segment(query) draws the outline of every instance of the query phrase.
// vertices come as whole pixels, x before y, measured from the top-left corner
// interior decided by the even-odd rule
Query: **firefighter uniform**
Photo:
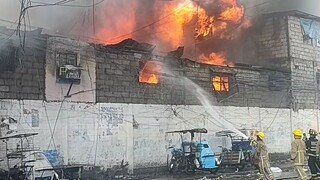
[[[264,138],[264,134],[261,132],[259,132],[257,136],[257,140],[255,144],[255,150],[256,148],[255,157],[259,157],[259,168],[261,176],[260,179],[264,178],[262,177],[264,176],[267,180],[271,180],[274,179],[273,176],[273,174],[270,168],[269,156],[268,153],[267,148],[263,140]]]
[[[317,131],[312,129],[309,130],[310,137],[306,142],[306,146],[308,157],[308,165],[311,172],[312,178],[313,179],[317,179],[318,173],[317,156],[317,145],[318,141],[316,137],[317,133]]]
[[[308,177],[303,168],[304,164],[305,153],[306,151],[305,142],[300,138],[302,138],[302,134],[301,130],[297,129],[295,129],[293,135],[294,133],[294,140],[291,144],[291,153],[290,151],[291,160],[293,160],[296,172],[297,172],[298,176],[301,180],[305,180],[309,178]]]
[[[318,170],[317,168],[318,172],[317,173],[317,178],[320,179],[320,168],[319,170],[320,166],[320,161],[319,157],[320,153],[320,140],[318,140],[316,148],[317,160],[316,162]]]

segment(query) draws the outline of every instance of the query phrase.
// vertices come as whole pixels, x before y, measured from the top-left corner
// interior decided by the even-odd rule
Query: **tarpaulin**
[[[301,26],[303,27],[304,35],[306,35],[311,38],[314,39],[318,39],[319,41],[320,37],[320,22],[313,20],[301,18]]]

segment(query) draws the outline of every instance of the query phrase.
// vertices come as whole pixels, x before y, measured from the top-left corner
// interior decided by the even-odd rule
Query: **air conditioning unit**
[[[79,81],[81,76],[81,69],[82,68],[71,65],[66,65],[59,67],[59,71],[58,73],[59,79],[64,80],[73,81],[71,80]]]

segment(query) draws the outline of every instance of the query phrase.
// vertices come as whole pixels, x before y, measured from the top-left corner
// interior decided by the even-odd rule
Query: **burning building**
[[[300,11],[271,12],[252,19],[244,16],[246,7],[235,0],[219,0],[219,5],[215,6],[210,5],[210,1],[159,2],[162,8],[153,15],[161,20],[161,25],[149,25],[134,33],[111,34],[111,28],[98,27],[97,37],[113,44],[80,41],[64,37],[43,34],[38,30],[27,33],[24,50],[20,45],[19,37],[12,34],[12,30],[1,28],[1,37],[7,39],[0,47],[0,115],[17,119],[17,130],[38,132],[35,142],[46,153],[55,152],[54,164],[78,164],[110,167],[119,164],[123,159],[129,162],[130,169],[134,169],[164,165],[166,161],[166,144],[168,139],[174,140],[164,133],[169,130],[199,127],[206,127],[211,131],[206,138],[216,150],[219,143],[213,132],[226,128],[219,123],[223,118],[238,128],[257,128],[264,131],[270,152],[289,152],[291,131],[296,127],[306,130],[311,127],[318,128],[319,64],[317,58],[320,51],[317,33],[319,17]],[[185,77],[194,82],[211,96],[216,116],[212,116],[208,114],[195,94],[199,89],[188,86],[181,79]],[[133,32],[135,26],[130,20],[127,24],[116,21],[114,27],[119,33],[122,28]],[[151,2],[150,7],[159,6]],[[131,13],[132,18],[138,17]],[[136,24],[142,23],[137,19]]]

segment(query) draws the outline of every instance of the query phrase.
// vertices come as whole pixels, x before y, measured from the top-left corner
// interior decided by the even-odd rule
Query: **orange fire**
[[[142,69],[140,70],[139,75],[139,82],[141,83],[154,84],[158,84],[159,82],[159,76],[160,68],[157,62],[155,61],[147,61],[144,65]]]
[[[236,24],[240,23],[243,17],[244,11],[244,10],[243,6],[237,7],[238,6],[235,6],[228,8],[220,14],[219,20],[228,21],[229,21]]]
[[[211,78],[213,79],[212,80],[213,90],[215,91],[224,92],[228,92],[229,90],[229,77],[227,76],[215,76]]]
[[[209,55],[210,56],[206,56],[203,54],[202,53],[199,57],[199,61],[202,63],[214,65],[225,66],[233,67],[234,65],[233,63],[229,62],[227,62],[227,61],[224,54],[222,53],[214,53],[214,52]]]
[[[160,49],[168,51],[183,45],[184,35],[184,28],[192,19],[194,14],[195,8],[194,4],[190,1],[185,1],[182,3],[177,5],[177,4],[168,3],[163,6],[165,7],[158,9],[161,13],[160,19],[164,19],[161,25],[155,27],[155,33],[156,39],[158,39],[162,41],[164,41],[165,46]]]
[[[213,16],[209,17],[203,9],[199,9],[198,12],[198,14],[196,28],[195,38],[209,36],[207,35],[212,35],[214,32],[214,27],[213,22],[214,24],[214,18]]]
[[[135,10],[137,7],[137,3],[134,2],[130,3],[119,3],[116,1],[112,0],[110,1],[105,1],[104,4],[103,11],[98,11],[100,12],[99,16],[104,17],[106,17],[105,18],[102,23],[99,23],[99,27],[97,30],[96,35],[97,39],[101,39],[105,41],[109,44],[118,43],[127,38],[131,38],[133,34],[127,33],[133,31],[135,27],[136,18],[135,17]],[[119,9],[125,10],[125,13],[119,13]],[[115,16],[116,14],[116,18],[109,18]]]
[[[243,30],[249,26],[248,20],[244,15],[244,7],[235,0],[217,0],[220,8],[218,12],[208,13],[207,10],[208,4],[202,2],[197,0],[154,1],[151,8],[152,16],[141,19],[139,11],[140,6],[138,1],[112,0],[106,1],[102,18],[105,22],[102,27],[98,28],[96,35],[99,39],[103,39],[110,43],[116,43],[121,41],[126,38],[132,38],[144,42],[155,44],[160,51],[170,51],[180,46],[182,46],[194,48],[195,39],[197,44],[206,39],[222,39],[227,40],[234,39],[239,36]],[[223,54],[212,50],[211,55],[205,56],[201,49],[193,52],[200,52],[200,56],[197,54],[187,55],[190,57],[197,57],[203,63],[218,65],[226,65],[233,66],[233,64],[228,62]],[[153,81],[158,82],[159,79],[155,76]],[[124,12],[119,14],[119,9]],[[214,16],[209,14],[217,14]]]
[[[215,36],[219,38],[223,38],[227,37],[225,32],[227,28],[229,23],[238,24],[242,23],[242,19],[244,19],[244,8],[242,5],[238,5],[236,0],[221,0],[222,6],[224,7],[222,11],[218,17],[208,16],[206,11],[204,9],[200,8],[198,9],[197,14],[196,36],[195,34],[196,39],[199,37],[203,37],[217,35]]]

